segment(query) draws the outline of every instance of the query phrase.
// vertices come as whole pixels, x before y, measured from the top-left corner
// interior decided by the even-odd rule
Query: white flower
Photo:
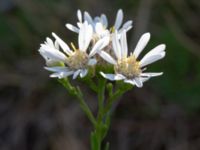
[[[143,86],[143,82],[147,81],[149,78],[162,75],[163,74],[162,72],[158,73],[142,72],[147,69],[143,67],[161,59],[165,56],[165,51],[164,51],[166,46],[163,44],[159,45],[146,54],[139,62],[137,59],[139,55],[145,47],[150,39],[150,33],[146,33],[142,35],[139,41],[136,46],[135,50],[128,57],[128,52],[126,35],[126,31],[123,31],[120,37],[120,39],[117,32],[114,33],[112,40],[113,50],[115,55],[117,59],[115,59],[109,55],[109,54],[104,51],[99,51],[100,56],[108,62],[114,65],[114,68],[115,74],[106,74],[102,72],[100,72],[103,77],[110,80],[114,81],[115,80],[124,80],[124,82],[129,83],[138,87],[142,87]]]
[[[96,44],[92,47],[90,51],[88,50],[92,38],[93,30],[91,25],[90,25],[86,22],[84,22],[80,29],[78,39],[78,46],[79,44],[78,50],[72,43],[73,50],[71,50],[67,44],[54,33],[52,33],[53,37],[57,40],[55,46],[52,41],[48,39],[44,44],[41,44],[39,51],[46,60],[51,60],[57,62],[61,62],[65,65],[63,66],[49,66],[44,68],[48,70],[54,72],[54,73],[50,75],[51,77],[64,78],[68,76],[73,75],[73,79],[77,78],[80,74],[81,79],[87,75],[89,66],[92,66],[96,64],[96,59],[92,57],[99,51],[103,49],[109,42],[109,38],[105,37],[100,40],[98,40]],[[60,51],[58,45],[57,47],[57,42],[62,49],[62,51]]]
[[[71,24],[67,23],[66,26],[68,29],[74,32],[79,33],[80,28],[82,25],[84,21],[86,21],[91,25],[92,25],[94,33],[93,38],[101,38],[105,36],[109,36],[112,32],[110,33],[108,26],[108,20],[105,14],[103,14],[100,16],[98,16],[93,19],[90,14],[86,11],[85,11],[83,16],[80,10],[78,10],[77,13],[78,20],[77,27]],[[120,32],[124,30],[128,31],[129,30],[132,28],[132,21],[130,20],[126,22],[122,25],[123,19],[123,12],[120,8],[117,13],[116,19],[113,27],[109,28],[113,30],[113,29],[118,31]]]
[[[47,37],[45,42],[43,43],[45,44],[41,44],[41,48],[40,46],[39,52],[46,61],[46,65],[48,66],[52,66],[56,65],[65,60],[65,55],[59,51],[59,46],[57,41],[53,42],[50,38]]]

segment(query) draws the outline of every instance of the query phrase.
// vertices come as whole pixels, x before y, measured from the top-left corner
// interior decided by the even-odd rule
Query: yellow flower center
[[[127,77],[127,78],[131,78],[136,77],[140,75],[142,71],[140,67],[140,62],[136,60],[135,56],[133,54],[128,57],[126,58],[123,58],[117,62],[117,63],[114,67],[115,72],[123,75]]]
[[[85,52],[78,50],[77,50],[71,55],[70,55],[66,61],[67,65],[72,69],[79,69],[87,67],[88,59],[88,54]]]

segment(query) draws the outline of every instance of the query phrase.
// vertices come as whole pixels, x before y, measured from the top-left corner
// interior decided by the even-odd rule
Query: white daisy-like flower
[[[117,13],[116,19],[114,25],[115,26],[110,27],[110,29],[108,27],[108,20],[105,14],[103,14],[100,16],[98,16],[93,19],[90,14],[86,11],[85,11],[83,16],[82,13],[80,10],[78,10],[77,13],[78,20],[77,27],[71,24],[67,23],[66,26],[68,29],[74,32],[79,33],[80,28],[82,25],[84,21],[86,21],[91,25],[92,25],[94,33],[93,37],[94,39],[96,38],[98,39],[103,37],[106,36],[110,35],[112,32],[112,31],[116,30],[119,32],[122,32],[124,30],[128,31],[129,30],[132,28],[132,21],[130,20],[126,22],[122,25],[123,21],[123,13],[122,9],[119,9]],[[111,33],[110,31],[111,29],[112,30]]]
[[[64,78],[68,76],[73,75],[73,79],[77,78],[79,76],[82,78],[86,76],[87,75],[89,66],[92,66],[96,64],[96,60],[93,56],[99,51],[106,47],[109,42],[109,38],[105,37],[97,41],[95,45],[89,50],[89,46],[92,38],[93,30],[91,25],[90,25],[86,22],[84,22],[80,29],[78,39],[78,46],[79,44],[78,50],[72,43],[73,50],[71,50],[67,44],[60,38],[54,33],[52,33],[53,36],[56,40],[55,44],[48,38],[46,42],[43,44],[41,44],[39,51],[45,59],[46,61],[49,60],[56,62],[62,62],[64,66],[49,66],[44,68],[48,70],[53,72],[55,72],[49,76],[51,77]],[[60,50],[59,49],[59,45],[62,49],[62,51]]]
[[[102,72],[100,72],[103,77],[107,79],[112,81],[117,80],[124,80],[124,82],[129,83],[138,87],[142,87],[144,82],[151,78],[152,77],[159,76],[163,74],[162,72],[157,73],[147,72],[142,72],[147,69],[145,68],[144,67],[152,63],[161,59],[165,56],[165,44],[161,44],[157,46],[154,48],[149,52],[148,52],[139,62],[138,57],[145,47],[150,39],[150,33],[146,33],[142,35],[137,44],[136,47],[133,52],[129,55],[128,56],[128,51],[126,35],[126,31],[123,31],[120,37],[120,39],[117,32],[114,33],[112,40],[113,50],[116,57],[116,59],[115,59],[107,53],[104,51],[98,51],[99,55],[109,63],[114,65],[114,74],[106,74]]]
[[[58,53],[60,54],[57,55],[61,54],[59,52],[60,51],[57,52],[58,49],[59,50],[59,45],[57,41],[53,42],[50,38],[47,37],[45,42],[44,43],[43,45],[42,43],[39,51],[43,58],[45,59],[47,67],[48,66],[54,66],[60,63],[61,61],[60,59],[54,58],[52,60],[52,57],[47,57],[47,54],[45,54],[49,51],[46,51],[47,49],[56,50],[55,53]]]

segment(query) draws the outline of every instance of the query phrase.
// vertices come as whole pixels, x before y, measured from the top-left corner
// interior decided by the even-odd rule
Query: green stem
[[[132,88],[132,86],[122,83],[122,84],[123,85],[119,84],[118,88],[114,93],[113,95],[112,86],[109,88],[108,87],[109,93],[109,97],[107,101],[107,103],[104,109],[104,113],[102,114],[106,114],[104,115],[108,114],[111,109],[111,108],[114,102],[115,103],[118,99],[120,97],[126,92]]]
[[[112,96],[108,98],[107,103],[107,104],[104,109],[104,114],[106,114],[110,111],[112,106],[115,101],[117,101],[120,96],[123,95],[124,92],[120,90],[117,90],[114,94],[110,95]]]
[[[102,142],[104,138],[103,133],[104,125],[103,118],[104,120],[103,112],[104,108],[105,92],[105,88],[106,80],[104,78],[100,77],[98,79],[98,108],[97,123],[95,127],[95,131],[97,138],[98,142],[97,140],[97,150],[101,150],[101,148]]]
[[[130,89],[130,86],[128,86],[125,84],[124,83],[120,84],[120,81],[117,87],[117,89],[113,94],[113,85],[110,83],[109,82],[106,87],[106,81],[106,80],[100,77],[98,79],[98,110],[96,126],[94,126],[95,129],[93,133],[92,131],[91,138],[92,146],[92,150],[101,150],[102,148],[102,142],[106,135],[110,126],[111,113],[110,111],[114,103],[121,96],[128,90]],[[108,98],[107,103],[108,104],[104,105],[105,99],[105,86],[106,88],[107,86],[108,94]],[[105,147],[106,150],[110,149],[109,148],[109,144],[108,143]]]
[[[99,106],[97,120],[99,122],[101,122],[103,118],[102,119],[103,115],[102,117],[103,113],[102,115],[104,107],[104,103],[105,95],[104,97],[105,93],[105,88],[106,80],[102,78],[101,77],[98,81],[98,108]]]
[[[77,87],[77,92],[78,90],[77,97],[78,101],[79,99],[80,105],[81,107],[83,111],[84,111],[88,118],[94,126],[95,124],[96,126],[96,121],[95,117],[94,117],[92,112],[91,111],[89,107],[83,98],[83,95],[79,87]]]
[[[65,79],[59,80],[59,81],[68,91],[72,96],[76,97],[79,102],[81,108],[84,112],[88,118],[95,127],[96,124],[96,120],[94,116],[89,107],[85,101],[83,97],[83,95],[79,87],[76,87],[76,88],[72,86],[69,82],[67,78]]]

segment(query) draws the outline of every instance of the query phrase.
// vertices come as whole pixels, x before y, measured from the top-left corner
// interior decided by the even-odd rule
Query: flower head
[[[64,65],[50,66],[44,68],[48,70],[54,72],[51,76],[52,77],[64,78],[68,76],[73,75],[73,79],[77,78],[80,74],[81,79],[87,75],[89,67],[94,65],[96,64],[96,60],[94,57],[95,54],[106,46],[109,42],[109,38],[105,37],[97,41],[95,45],[91,48],[89,46],[91,42],[93,31],[92,26],[90,25],[86,22],[84,22],[80,29],[78,37],[78,48],[76,48],[73,43],[72,45],[72,49],[70,49],[68,45],[60,38],[54,33],[52,33],[53,37],[56,39],[55,46],[52,41],[53,40],[47,39],[47,43],[41,44],[39,51],[45,59],[47,61],[49,60],[57,62],[60,62]],[[59,49],[59,45],[62,49],[62,51],[60,50]]]
[[[60,54],[58,42],[57,41],[53,42],[50,38],[47,37],[45,42],[43,43],[45,44],[41,44],[41,46],[39,50],[39,52],[45,60],[46,61],[46,65],[49,66],[54,66],[58,64],[64,60],[65,58],[65,54],[64,56],[61,52]]]
[[[104,51],[99,51],[100,56],[108,62],[114,65],[114,74],[106,74],[102,72],[101,71],[101,75],[105,78],[113,81],[116,80],[124,80],[124,82],[129,83],[138,87],[142,87],[143,86],[143,82],[147,81],[149,78],[162,75],[162,72],[158,73],[142,72],[147,69],[145,68],[144,67],[152,63],[161,59],[165,56],[165,45],[163,44],[159,45],[146,54],[139,62],[138,57],[147,44],[150,39],[150,33],[146,33],[142,35],[139,41],[136,46],[135,50],[129,55],[128,54],[127,42],[126,35],[126,31],[123,31],[120,37],[117,32],[115,32],[112,39],[112,43],[114,54],[115,52],[116,59],[115,59],[107,53]]]
[[[124,30],[128,31],[129,30],[132,28],[132,21],[130,20],[126,22],[122,25],[123,21],[123,12],[120,8],[117,13],[116,19],[114,25],[109,28],[108,27],[108,20],[105,14],[101,14],[101,16],[97,16],[93,19],[89,13],[86,10],[82,16],[82,12],[79,10],[78,9],[77,14],[78,20],[77,27],[71,24],[67,23],[66,26],[68,29],[74,32],[79,33],[80,28],[85,20],[86,21],[92,26],[94,32],[93,33],[93,40],[101,38],[105,36],[109,36],[112,32],[116,30],[120,32]]]

